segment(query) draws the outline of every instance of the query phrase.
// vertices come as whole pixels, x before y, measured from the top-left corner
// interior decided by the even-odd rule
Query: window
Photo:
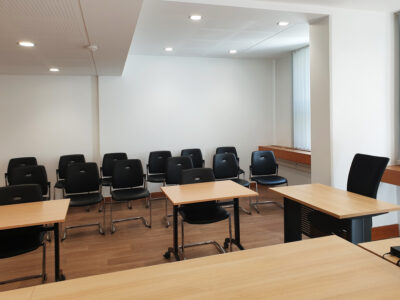
[[[310,61],[309,46],[301,49],[294,51],[292,55],[293,83],[293,142],[294,148],[306,150],[311,150],[311,118],[310,95]]]

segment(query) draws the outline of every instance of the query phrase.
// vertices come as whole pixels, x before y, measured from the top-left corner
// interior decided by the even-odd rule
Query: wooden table
[[[65,276],[60,271],[60,261],[59,238],[59,224],[65,222],[66,215],[68,210],[70,199],[63,199],[61,200],[53,200],[10,205],[0,206],[0,230],[19,228],[39,225],[54,224],[51,228],[50,226],[44,228],[49,231],[54,231],[55,267],[55,281],[64,280]]]
[[[370,242],[362,243],[357,246],[359,246],[364,249],[386,260],[395,264],[397,264],[400,260],[400,258],[393,256],[389,254],[385,255],[386,253],[390,252],[390,247],[393,246],[400,246],[400,238],[390,238],[392,239],[388,239]]]
[[[284,241],[289,242],[301,240],[302,236],[301,224],[302,222],[302,207],[304,206],[312,209],[326,216],[331,216],[326,220],[331,220],[335,229],[335,233],[339,235],[345,235],[348,240],[356,244],[369,241],[371,240],[372,216],[381,214],[393,211],[400,210],[400,206],[388,203],[353,193],[320,184],[308,184],[304,185],[270,188],[270,190],[284,197]]]
[[[0,299],[42,300],[53,299],[65,300],[70,299],[220,299],[372,299],[400,299],[400,273],[397,267],[336,236],[330,236],[287,244],[283,244],[176,262],[65,281],[0,293]]]
[[[240,241],[239,201],[239,198],[244,197],[253,197],[259,194],[230,180],[226,180],[224,181],[218,181],[201,183],[161,187],[161,189],[173,206],[173,248],[168,248],[170,249],[163,255],[168,258],[171,252],[172,252],[177,260],[180,260],[178,248],[178,210],[180,205],[198,203],[216,200],[222,200],[233,199],[235,237],[232,242],[234,244],[240,249],[244,249]],[[232,204],[225,201],[221,203],[221,205]],[[229,243],[229,238],[226,238],[225,244]]]

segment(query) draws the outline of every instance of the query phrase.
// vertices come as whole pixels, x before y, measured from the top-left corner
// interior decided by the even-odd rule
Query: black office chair
[[[128,202],[139,199],[148,198],[150,194],[147,188],[141,161],[137,159],[132,159],[128,160],[119,160],[115,162],[112,175],[112,184],[110,188],[111,199],[110,206],[110,221],[111,226],[110,229],[112,234],[116,231],[114,223],[141,219],[145,226],[151,228],[152,220],[152,213],[151,202],[150,205],[150,223],[147,222],[144,217],[140,216],[113,220],[112,215],[112,210],[113,202]]]
[[[179,213],[182,218],[181,224],[182,238],[182,244],[180,248],[184,258],[184,249],[190,247],[209,244],[213,244],[221,254],[226,252],[217,241],[207,241],[184,245],[184,222],[191,224],[209,224],[229,219],[229,227],[230,251],[232,251],[232,241],[231,218],[230,213],[218,205],[217,201],[207,201],[209,202],[183,205],[179,208]],[[215,179],[212,168],[196,168],[190,169],[182,170],[181,180],[181,184],[187,184],[214,181]]]
[[[165,180],[165,174],[166,162],[167,158],[172,156],[170,151],[154,151],[149,153],[149,158],[148,163],[146,166],[146,179],[147,183],[159,183],[164,184]],[[156,200],[165,199],[165,197],[156,198],[152,198],[150,193],[150,197],[146,203],[146,207],[149,207],[149,201]]]
[[[239,178],[239,166],[236,157],[233,153],[221,153],[219,154],[215,154],[213,158],[213,170],[216,180],[231,180],[245,187],[250,188],[250,183],[246,180]],[[251,212],[247,210],[240,206],[240,209],[247,214],[251,214]]]
[[[239,166],[239,164],[240,160],[238,156],[236,148],[233,146],[223,146],[225,147],[220,147],[216,148],[216,154],[227,153],[233,153],[235,156],[237,160]],[[245,171],[239,167],[239,175],[243,174],[243,178],[245,178]]]
[[[28,165],[26,166],[18,167],[11,169],[8,178],[10,186],[16,185],[27,184],[37,184],[40,186],[43,200],[50,200],[50,194],[51,196],[50,189],[51,185],[48,179],[45,167],[41,165],[37,166]],[[51,236],[50,231],[47,231],[47,240],[51,242]]]
[[[128,158],[126,153],[107,153],[103,155],[102,166],[100,169],[100,172],[102,180],[102,185],[105,186],[111,186],[112,184],[112,180],[113,168],[116,161],[121,160],[127,160]]]
[[[0,284],[4,284],[22,280],[26,280],[36,278],[42,278],[42,284],[46,281],[47,277],[46,272],[46,245],[44,241],[44,236],[45,228],[42,226],[32,226],[30,227],[4,230],[0,230],[0,259],[9,258],[33,251],[42,246],[42,274],[38,275],[32,275],[0,282]],[[33,184],[28,184],[26,185],[19,185],[3,187],[0,188],[0,205],[9,205],[32,202],[42,201],[42,193],[39,185]]]
[[[347,183],[347,191],[359,194],[368,197],[376,199],[377,194],[380,182],[390,158],[374,156],[363,154],[356,154],[354,157],[349,171]],[[340,226],[342,220],[337,219],[328,215],[319,212],[314,210],[305,208],[306,209],[302,209],[302,228],[308,229],[303,224],[308,220],[310,223],[310,231],[304,230],[302,231],[307,235],[313,237],[317,237],[335,234],[347,238],[346,236],[349,232],[344,225]]]
[[[71,155],[65,155],[61,156],[59,160],[58,169],[56,169],[56,176],[57,180],[54,187],[54,194],[53,199],[56,199],[56,189],[60,189],[64,191],[65,181],[66,172],[68,165],[75,163],[80,163],[85,162],[85,158],[83,154],[73,154]],[[65,198],[65,196],[63,193],[63,198]]]
[[[256,185],[256,190],[258,194],[258,184],[269,187],[272,187],[284,184],[288,185],[288,180],[284,177],[278,176],[278,165],[275,158],[273,151],[253,151],[251,157],[250,176],[250,180],[254,181]],[[282,206],[274,201],[258,201],[258,197],[257,195],[255,204],[250,201],[250,208],[254,207],[258,214],[259,212],[257,205],[264,204],[274,204],[280,207]]]
[[[7,169],[7,173],[5,173],[5,185],[7,186],[9,184],[8,177],[9,174],[13,168],[24,166],[35,166],[37,165],[37,161],[35,157],[22,157],[18,158],[14,158],[10,159],[8,165]]]
[[[166,177],[165,181],[163,185],[176,185],[180,183],[182,170],[190,169],[193,168],[193,163],[192,159],[188,156],[180,156],[178,157],[171,157],[167,158],[166,165]],[[168,201],[169,200],[165,199],[165,215],[166,227],[169,227],[170,225],[168,218],[172,216],[171,214],[168,214]]]
[[[102,191],[100,181],[98,167],[96,163],[91,162],[89,163],[74,163],[67,166],[65,176],[64,193],[66,197],[70,199],[69,207],[87,207],[91,205],[100,204],[103,200]],[[69,226],[64,228],[64,234],[62,240],[66,239],[68,229],[92,226],[98,226],[100,234],[104,234],[105,218],[105,210],[104,208],[103,219],[103,228],[100,223],[93,223]]]
[[[181,152],[181,156],[187,156],[191,157],[194,169],[195,168],[204,168],[205,161],[204,161],[201,150],[196,148],[194,149],[183,149]]]

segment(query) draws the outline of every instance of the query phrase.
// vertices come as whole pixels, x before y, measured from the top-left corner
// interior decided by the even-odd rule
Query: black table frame
[[[55,257],[54,255],[55,261],[55,281],[62,281],[66,279],[65,275],[64,275],[60,269],[60,235],[59,237],[60,229],[60,223],[54,223],[54,225],[52,226],[44,227],[44,231],[54,231],[54,249]]]
[[[337,219],[328,215],[327,220],[331,219],[334,221],[329,224],[333,229],[333,233],[343,237],[347,240],[355,244],[371,241],[372,216],[373,217],[381,214],[374,214],[370,215],[343,219]],[[302,204],[285,197],[284,200],[284,242],[286,243],[296,241],[300,241],[302,238],[302,231],[301,227],[302,219],[301,212]],[[318,213],[324,214],[318,210]]]
[[[239,202],[239,198],[234,198],[233,201],[222,201],[218,203],[220,206],[231,205],[233,204],[234,212],[234,237],[231,242],[236,245],[240,250],[245,250],[241,243],[240,238],[240,231]],[[174,205],[173,208],[173,247],[168,248],[167,252],[164,255],[165,258],[169,258],[171,253],[172,253],[177,261],[181,260],[179,255],[178,234],[178,219],[179,205]],[[224,248],[227,248],[227,245],[229,245],[230,239],[226,238],[224,242]]]

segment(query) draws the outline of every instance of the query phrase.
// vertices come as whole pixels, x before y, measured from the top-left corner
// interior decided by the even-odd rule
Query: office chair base
[[[151,223],[147,222],[145,218],[141,216],[137,216],[139,217],[134,217],[121,219],[111,220],[111,228],[110,232],[113,233],[116,231],[116,227],[115,227],[114,223],[124,222],[127,221],[138,220],[142,220],[143,225],[148,228],[151,228]]]
[[[260,213],[259,209],[258,209],[257,205],[272,204],[276,205],[277,206],[282,209],[283,209],[283,208],[282,204],[279,203],[275,201],[258,201],[253,203],[252,204],[251,202],[250,207],[252,207],[257,211],[255,212]]]
[[[224,254],[222,253],[227,253],[225,249],[216,241],[212,240],[210,240],[208,241],[199,242],[188,244],[183,245],[179,245],[179,249],[181,254],[183,257],[183,259],[185,259],[184,254],[184,252],[182,248],[186,249],[187,248],[199,246],[208,245],[214,245],[216,249],[217,249],[219,253]]]
[[[249,215],[251,215],[251,211],[250,211],[246,209],[241,206],[239,206],[239,209],[243,212]],[[233,204],[228,204],[230,205],[223,205],[223,207],[228,208],[233,208]]]
[[[64,241],[67,237],[67,230],[78,228],[87,227],[98,226],[99,232],[102,235],[106,234],[105,233],[101,224],[99,223],[92,223],[90,224],[86,224],[78,225],[68,226],[64,228],[64,232],[61,241]]]
[[[171,226],[171,223],[168,218],[174,216],[171,214],[166,215],[168,216],[163,216],[162,220],[163,219],[165,223],[165,227],[167,228]]]

